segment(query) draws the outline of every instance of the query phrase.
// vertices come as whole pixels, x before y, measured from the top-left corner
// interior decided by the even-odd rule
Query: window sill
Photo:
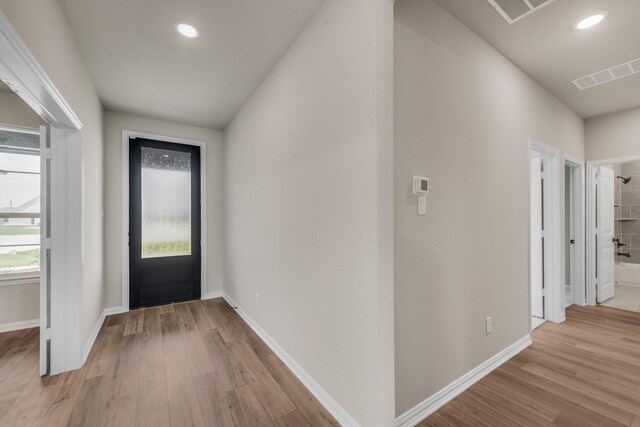
[[[31,273],[29,274],[7,274],[6,277],[0,277],[0,287],[7,286],[26,285],[30,284],[39,283],[40,277],[38,273]]]

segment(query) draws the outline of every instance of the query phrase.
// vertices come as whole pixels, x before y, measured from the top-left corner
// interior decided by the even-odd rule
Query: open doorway
[[[589,275],[590,304],[601,304],[606,306],[640,313],[640,159],[624,159],[592,162],[589,189],[592,196],[590,202],[591,217],[589,222],[590,250],[587,258]]]

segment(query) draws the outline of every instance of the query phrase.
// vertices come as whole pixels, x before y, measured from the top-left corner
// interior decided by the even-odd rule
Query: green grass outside
[[[0,235],[35,235],[40,234],[40,230],[39,226],[0,226]]]
[[[151,257],[160,255],[165,256],[169,255],[173,256],[184,255],[191,255],[191,242],[187,240],[179,240],[181,241],[161,242],[148,242],[143,244],[142,253],[143,257]]]
[[[20,267],[38,265],[40,261],[39,249],[33,249],[31,250],[21,251],[17,251],[16,254],[0,254],[0,270],[7,268]]]

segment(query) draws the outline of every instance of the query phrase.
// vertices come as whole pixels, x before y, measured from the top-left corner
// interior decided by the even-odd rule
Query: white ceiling
[[[640,58],[640,0],[557,0],[510,25],[500,16],[486,0],[435,0],[441,5],[489,43],[578,114],[587,118],[640,106],[640,73],[583,91],[572,85],[572,80],[633,59]],[[574,29],[576,22],[591,13],[603,10],[610,12],[607,19],[597,26],[581,31]]]
[[[321,0],[60,0],[105,108],[222,130],[320,8]],[[198,26],[201,35],[194,39],[187,39],[176,32],[173,25],[180,20],[186,20]]]

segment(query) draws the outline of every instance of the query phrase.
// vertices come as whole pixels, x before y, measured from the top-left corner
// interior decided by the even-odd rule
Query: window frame
[[[12,286],[38,283],[41,275],[39,270],[38,272],[26,272],[4,273],[0,273],[0,286]],[[6,125],[0,123],[0,130],[11,132],[35,135],[40,136],[40,130],[34,128]],[[40,242],[36,245],[29,245],[32,246],[37,246],[41,251],[41,244]],[[39,197],[42,197],[42,189],[40,189]],[[38,148],[38,157],[42,156]],[[31,217],[34,218],[41,218],[40,212],[37,217]],[[26,218],[23,214],[20,218]]]

